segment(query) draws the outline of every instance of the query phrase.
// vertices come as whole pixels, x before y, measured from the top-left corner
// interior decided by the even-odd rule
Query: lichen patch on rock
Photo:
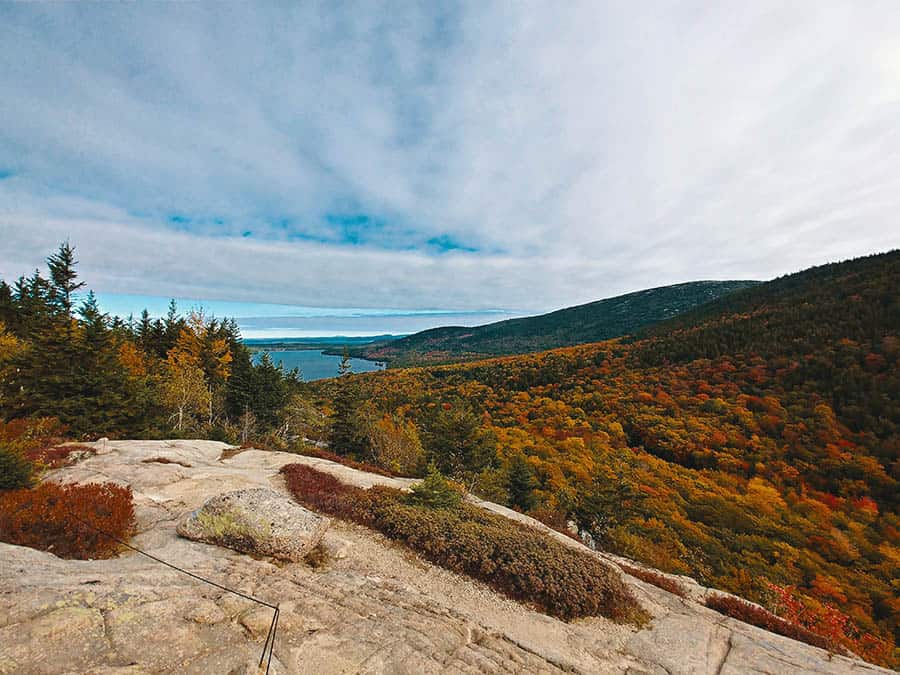
[[[269,556],[288,561],[301,561],[321,540],[330,523],[329,519],[305,509],[286,496],[268,488],[251,488],[217,495],[207,500],[202,507],[188,514],[178,523],[177,533],[186,538],[227,547],[244,553]]]

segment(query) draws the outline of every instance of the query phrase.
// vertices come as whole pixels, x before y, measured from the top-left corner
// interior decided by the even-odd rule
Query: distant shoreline
[[[387,361],[383,359],[372,359],[363,357],[359,353],[359,348],[377,342],[384,342],[400,338],[405,335],[384,335],[351,337],[339,336],[315,338],[251,338],[242,340],[244,344],[253,355],[263,352],[278,353],[301,351],[316,351],[328,356],[341,356],[345,350],[350,351],[350,358],[379,365],[383,368],[387,368]]]
[[[345,348],[350,349],[356,348],[377,342],[385,342],[405,337],[405,334],[384,334],[378,335],[352,337],[342,336],[314,337],[251,338],[243,338],[243,344],[252,352],[268,351],[272,352],[316,350],[326,352],[333,352],[337,351],[339,355]],[[355,354],[353,358],[359,358]]]

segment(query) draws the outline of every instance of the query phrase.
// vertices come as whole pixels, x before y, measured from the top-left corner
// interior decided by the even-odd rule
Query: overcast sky
[[[11,4],[0,4],[0,277],[30,273],[67,236],[78,249],[83,279],[103,294],[171,296],[313,307],[541,311],[648,287],[698,279],[768,278],[812,265],[900,246],[900,2],[777,2],[477,2],[467,3]]]

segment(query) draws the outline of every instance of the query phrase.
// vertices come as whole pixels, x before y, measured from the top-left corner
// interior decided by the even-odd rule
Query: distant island
[[[302,337],[256,338],[244,338],[243,342],[251,352],[276,351],[322,350],[332,354],[341,354],[344,348],[354,348],[354,351],[363,346],[374,343],[384,344],[406,336],[404,335],[381,334],[372,336],[352,336]],[[357,356],[356,358],[365,358]]]

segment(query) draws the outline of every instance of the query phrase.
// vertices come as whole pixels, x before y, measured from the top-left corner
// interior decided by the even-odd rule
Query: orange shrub
[[[110,483],[102,484],[97,483],[64,485],[46,481],[31,489],[23,489],[0,493],[0,541],[48,551],[62,558],[90,559],[112,557],[120,546],[98,530],[124,540],[129,534],[133,524],[134,515],[131,489]]]

